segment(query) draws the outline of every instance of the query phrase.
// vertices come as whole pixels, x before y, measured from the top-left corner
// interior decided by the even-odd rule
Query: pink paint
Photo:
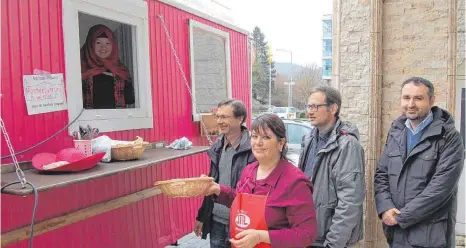
[[[15,150],[20,151],[30,147],[52,135],[68,124],[68,113],[63,111],[28,116],[26,108],[22,83],[22,75],[32,75],[37,68],[51,73],[65,73],[65,65],[62,24],[62,0],[32,1],[1,0],[2,64],[1,113]],[[184,70],[189,80],[190,75],[188,19],[192,19],[228,32],[230,36],[231,64],[233,91],[233,97],[241,99],[250,108],[250,96],[249,69],[247,47],[247,36],[155,0],[148,0],[150,37],[150,46],[154,128],[106,133],[110,138],[126,140],[139,136],[150,142],[161,141],[171,142],[175,139],[185,136],[196,145],[207,145],[207,138],[199,136],[199,123],[191,121],[191,100],[178,69],[157,15],[162,14],[167,24]],[[197,210],[201,203],[202,198],[172,199],[159,195],[125,207],[117,209],[36,237],[34,241],[34,247],[66,247],[142,247],[163,247],[172,243],[192,230]],[[141,169],[49,191],[40,193],[37,221],[59,216],[86,207],[151,187],[155,181],[179,177],[193,177],[208,172],[209,162],[206,154],[200,154]],[[1,228],[3,233],[28,224],[32,213],[33,197],[19,197],[2,194]],[[73,146],[73,139],[64,132],[37,149],[18,156],[18,161],[29,161],[36,153],[45,152],[55,153],[64,148]],[[10,155],[3,138],[1,148],[1,156]],[[8,246],[8,248],[27,247],[27,240]],[[12,160],[6,159],[1,163],[10,163]]]

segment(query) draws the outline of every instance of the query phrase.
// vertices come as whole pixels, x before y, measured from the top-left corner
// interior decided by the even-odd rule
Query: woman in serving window
[[[81,49],[81,65],[83,97],[84,108],[89,109],[112,109],[127,108],[128,104],[135,104],[134,86],[129,72],[125,65],[120,61],[117,43],[114,34],[107,26],[99,24],[90,28],[85,42]]]

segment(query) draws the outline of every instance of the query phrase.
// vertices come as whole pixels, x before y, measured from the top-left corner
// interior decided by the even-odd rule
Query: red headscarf
[[[93,108],[93,77],[102,73],[108,70],[113,73],[115,80],[115,89],[114,91],[117,109],[126,107],[125,104],[124,95],[120,93],[124,91],[124,82],[132,83],[131,81],[129,72],[125,65],[120,61],[118,47],[113,33],[109,28],[104,25],[99,24],[90,28],[85,43],[81,49],[81,66],[82,80],[86,83],[85,87],[87,87],[84,98],[84,108]],[[112,44],[112,49],[111,53],[107,58],[103,59],[99,57],[95,54],[94,45],[97,38],[106,36]]]

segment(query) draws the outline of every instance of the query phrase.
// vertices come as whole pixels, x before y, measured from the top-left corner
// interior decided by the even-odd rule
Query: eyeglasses
[[[318,111],[319,107],[325,106],[329,106],[329,104],[327,103],[325,104],[308,104],[307,103],[306,108],[312,111]]]
[[[217,120],[221,119],[222,120],[228,119],[234,116],[230,115],[214,115],[214,118]]]

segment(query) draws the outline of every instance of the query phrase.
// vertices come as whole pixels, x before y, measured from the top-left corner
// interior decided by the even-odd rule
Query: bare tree
[[[322,72],[321,68],[315,64],[311,64],[303,67],[303,68],[298,74],[295,81],[296,83],[293,88],[293,106],[299,109],[304,109],[307,103],[307,99],[312,88],[322,84],[326,84],[325,80],[322,79]]]
[[[288,92],[287,86],[284,85],[284,83],[287,79],[288,77],[287,76],[283,76],[278,73],[276,75],[276,81],[275,86],[272,90],[272,105],[281,107],[283,106],[287,106],[288,100],[287,102]]]

